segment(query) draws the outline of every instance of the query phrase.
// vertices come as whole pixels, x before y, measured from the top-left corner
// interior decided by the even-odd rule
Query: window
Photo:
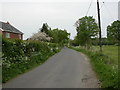
[[[10,38],[10,33],[6,33],[6,38]]]
[[[19,34],[19,39],[23,39],[21,37],[21,34]]]

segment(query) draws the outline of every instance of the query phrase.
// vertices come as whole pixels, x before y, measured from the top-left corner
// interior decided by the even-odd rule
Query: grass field
[[[118,46],[114,46],[113,45],[109,46],[103,46],[102,49],[102,53],[108,56],[112,61],[112,63],[118,65]],[[93,49],[97,51],[99,51],[99,46],[93,46]]]

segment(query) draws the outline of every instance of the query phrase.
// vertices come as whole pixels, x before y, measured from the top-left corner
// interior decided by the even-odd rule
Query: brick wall
[[[3,37],[6,38],[6,35],[7,33],[10,33],[10,38],[20,39],[21,36],[21,39],[23,40],[23,35],[17,34],[16,33],[6,32],[6,31],[3,31]],[[20,35],[20,36],[19,35]]]
[[[2,34],[2,30],[0,28],[0,34]]]

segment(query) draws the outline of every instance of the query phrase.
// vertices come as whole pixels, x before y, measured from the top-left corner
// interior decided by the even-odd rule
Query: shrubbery
[[[18,75],[19,74],[23,73],[32,68],[38,65],[39,65],[49,58],[51,56],[56,53],[60,50],[60,45],[52,43],[43,42],[35,41],[29,41],[15,40],[7,39],[3,39],[2,42],[2,62],[3,60],[2,67],[2,73],[3,83]]]

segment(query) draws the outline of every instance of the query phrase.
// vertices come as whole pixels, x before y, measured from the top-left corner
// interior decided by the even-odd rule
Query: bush
[[[52,43],[41,42],[37,41],[25,41],[13,39],[3,39],[2,42],[2,62],[3,60],[2,67],[2,73],[3,75],[2,80],[3,78],[2,82],[4,83],[14,77],[17,76],[17,75],[25,72],[32,68],[37,66],[38,65],[42,64],[46,60],[52,55],[58,52],[59,50],[60,52],[60,45]]]

